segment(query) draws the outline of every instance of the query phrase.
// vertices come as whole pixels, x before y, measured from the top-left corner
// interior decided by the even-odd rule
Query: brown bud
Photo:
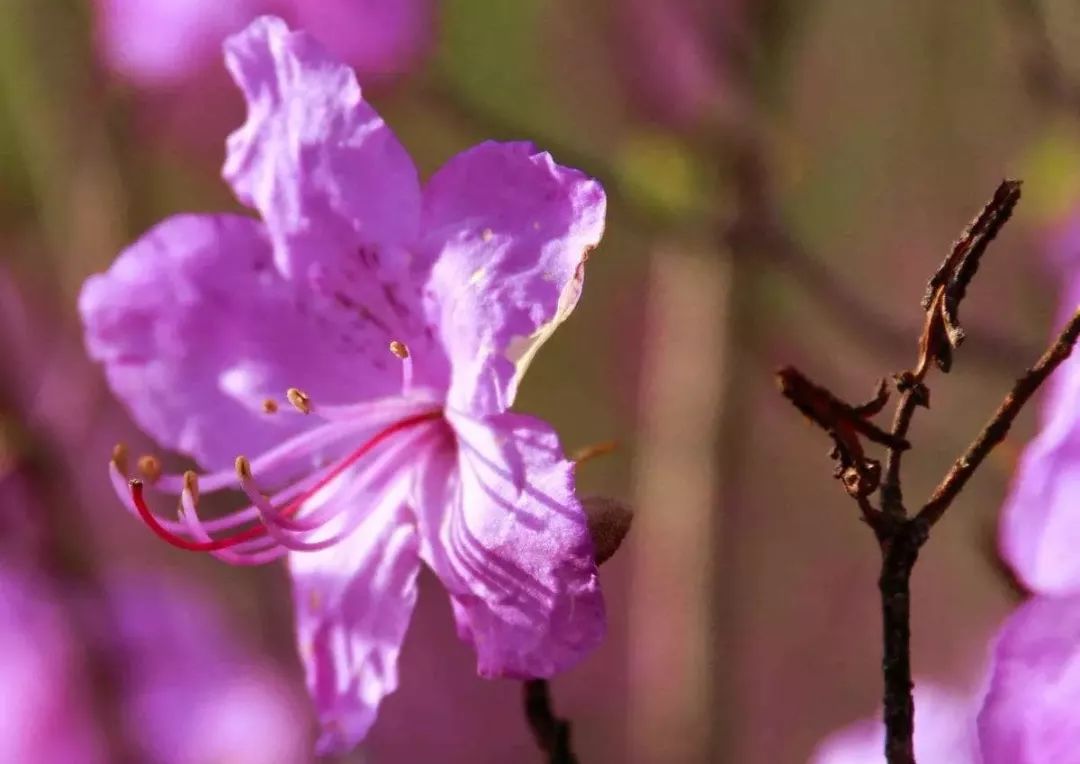
[[[596,564],[601,564],[611,558],[617,550],[630,529],[633,518],[633,512],[626,504],[611,498],[599,496],[592,496],[581,499],[586,516],[589,531],[593,541]]]

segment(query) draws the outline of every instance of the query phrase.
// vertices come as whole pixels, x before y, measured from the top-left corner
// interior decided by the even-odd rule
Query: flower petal
[[[416,170],[407,153],[375,111],[363,99],[353,70],[333,59],[314,38],[302,32],[291,32],[282,20],[264,16],[225,43],[226,65],[248,102],[248,121],[228,139],[228,154],[223,173],[241,201],[260,212],[277,246],[274,259],[285,274],[303,274],[312,262],[325,262],[327,258],[350,260],[366,256],[358,251],[363,246],[378,251],[413,241],[419,217],[420,195]]]
[[[103,363],[112,389],[124,400],[140,425],[164,446],[191,454],[206,468],[228,468],[238,453],[254,455],[319,421],[296,413],[284,401],[284,391],[293,386],[304,389],[317,404],[349,403],[398,392],[401,377],[377,327],[334,323],[314,312],[273,267],[270,245],[260,223],[240,216],[187,216],[172,217],[158,225],[126,250],[106,273],[89,278],[79,300],[90,355]],[[281,403],[279,413],[268,415],[261,406],[268,397]]]
[[[1044,762],[1077,762],[1080,749],[1080,720],[1076,712],[1080,698],[1080,598],[1074,596],[1067,598],[1038,597],[1026,603],[1011,616],[1000,631],[994,650],[994,663],[987,697],[977,719],[984,764],[1040,764]]]
[[[605,614],[584,513],[573,491],[573,465],[564,458],[555,433],[538,419],[503,413],[481,421],[451,415],[459,447],[434,453],[421,478],[416,497],[422,540],[422,555],[440,578],[452,598],[460,635],[476,647],[479,673],[484,676],[545,677],[567,668],[599,644],[605,633]]]
[[[1080,541],[1080,511],[1076,505],[1080,492],[1080,384],[1080,357],[1074,356],[1066,360],[1051,379],[1042,411],[1042,425],[1038,435],[1026,448],[1014,477],[1011,490],[1002,511],[1000,535],[1002,554],[1022,581],[1034,592],[1050,594],[1064,594],[1080,590],[1080,557],[1075,553]],[[1080,278],[1074,283],[1062,303],[1070,312],[1080,298]]]
[[[325,551],[291,553],[289,566],[293,576],[299,650],[306,670],[309,691],[316,706],[322,730],[317,747],[318,754],[343,753],[359,743],[374,722],[381,699],[396,689],[398,681],[397,660],[417,596],[418,546],[416,530],[403,505],[403,493],[394,490],[372,507],[369,516],[349,539]]]
[[[975,764],[979,762],[973,716],[973,704],[967,695],[929,681],[916,680],[914,689],[915,711],[915,729],[914,744],[916,759],[927,764]],[[874,718],[860,720],[831,734],[819,743],[808,761],[814,764],[885,764],[884,746],[885,732],[880,709]]]
[[[558,166],[547,153],[536,153],[531,144],[486,142],[455,157],[433,177],[425,190],[423,217],[425,259],[435,262],[429,284],[432,302],[428,313],[434,316],[453,368],[449,403],[462,410],[481,413],[503,411],[513,402],[519,380],[536,350],[576,305],[581,290],[586,253],[598,243],[603,232],[606,201],[601,185],[575,170]]]

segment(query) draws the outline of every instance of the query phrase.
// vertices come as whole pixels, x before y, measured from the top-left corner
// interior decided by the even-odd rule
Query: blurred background
[[[605,240],[591,260],[582,304],[533,364],[516,406],[554,422],[568,450],[613,437],[621,447],[579,469],[580,491],[624,499],[638,511],[632,535],[602,572],[612,631],[604,647],[552,684],[558,712],[571,719],[582,762],[803,762],[826,734],[875,712],[879,695],[878,549],[831,473],[827,440],[778,396],[772,371],[790,362],[848,399],[868,398],[878,379],[913,364],[925,281],[1003,176],[1025,179],[1019,212],[990,251],[964,309],[968,339],[950,376],[932,374],[933,409],[915,420],[905,490],[914,500],[928,493],[1052,331],[1060,269],[1077,255],[1057,243],[1080,205],[1080,45],[1080,5],[1066,0],[863,1],[825,0],[378,0],[305,3],[280,0],[5,0],[0,6],[0,648],[0,761],[307,762],[312,719],[294,651],[286,573],[281,566],[242,570],[169,548],[124,512],[108,486],[106,466],[114,442],[147,448],[84,354],[74,307],[79,285],[150,224],[175,212],[238,209],[219,175],[225,136],[243,120],[242,102],[221,66],[219,40],[260,12],[275,12],[309,28],[358,68],[366,93],[428,175],[457,151],[484,139],[527,139],[602,180],[611,201]],[[539,762],[520,709],[518,684],[476,678],[473,653],[455,637],[446,596],[428,575],[401,662],[401,689],[385,703],[372,735],[347,762]],[[982,679],[988,639],[1017,596],[995,553],[995,520],[1017,455],[1036,424],[1031,410],[962,496],[921,557],[914,579],[914,661],[917,677],[964,695]]]

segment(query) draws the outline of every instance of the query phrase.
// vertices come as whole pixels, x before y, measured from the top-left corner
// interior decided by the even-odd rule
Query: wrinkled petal
[[[352,69],[337,62],[307,33],[290,31],[279,19],[261,18],[226,43],[226,63],[248,101],[248,122],[230,137],[224,173],[240,200],[260,211],[274,243],[274,259],[282,273],[308,292],[309,309],[335,324],[352,324],[358,334],[375,334],[381,339],[370,347],[359,341],[383,365],[394,363],[387,353],[388,343],[396,339],[410,346],[418,380],[434,388],[446,388],[447,362],[422,306],[422,292],[431,264],[408,247],[416,238],[421,196],[416,171],[409,156],[379,116],[363,100]]]
[[[519,379],[534,353],[575,306],[580,295],[587,252],[598,243],[603,233],[606,198],[599,184],[578,171],[557,165],[547,153],[537,153],[529,143],[485,143],[462,153],[448,162],[431,180],[424,192],[423,224],[425,236],[422,248],[434,265],[429,286],[431,303],[429,309],[453,366],[449,404],[468,412],[499,412],[512,404]]]
[[[401,374],[386,349],[383,333],[372,325],[335,323],[312,311],[273,267],[270,247],[261,224],[243,217],[223,216],[175,216],[158,225],[122,253],[107,273],[89,278],[79,300],[90,355],[104,364],[111,387],[130,409],[138,423],[162,445],[194,456],[206,468],[230,467],[237,453],[258,454],[317,421],[294,412],[284,401],[285,390],[294,386],[305,390],[316,403],[350,403],[399,391]],[[268,397],[280,402],[279,412],[268,416],[261,407]]]
[[[420,196],[416,170],[407,153],[375,111],[364,101],[353,70],[333,59],[311,35],[290,31],[282,20],[265,16],[225,42],[226,65],[248,102],[247,122],[229,137],[224,175],[241,201],[259,211],[279,248],[274,257],[284,273],[304,273],[313,263],[332,258],[348,261],[373,257],[388,259],[386,248],[412,242],[419,218]]]
[[[109,67],[125,78],[144,86],[158,86],[180,82],[219,61],[221,41],[229,34],[242,28],[262,4],[259,0],[136,0],[96,0],[98,45]]]
[[[316,2],[294,0],[298,27],[307,30],[337,56],[348,62],[366,83],[366,78],[402,74],[410,68],[431,42],[431,0],[320,0]]]
[[[503,413],[481,422],[458,416],[450,418],[458,437],[458,448],[435,452],[423,470],[416,500],[423,540],[422,553],[451,596],[460,635],[475,646],[481,676],[546,677],[569,667],[600,643],[605,631],[605,614],[584,513],[574,493],[573,465],[564,458],[555,433],[538,419]]]
[[[1030,601],[1017,610],[1001,628],[993,653],[993,666],[988,694],[977,719],[984,764],[1040,764],[1047,762],[1074,764],[1080,761],[1080,669],[1080,596],[1066,598],[1041,597]]]
[[[930,682],[917,681],[914,690],[915,712],[915,727],[914,746],[917,761],[923,764],[979,764],[974,722],[974,709],[971,699],[965,695]],[[810,764],[885,764],[884,746],[885,730],[879,713],[875,718],[861,720],[831,734],[818,744],[810,758]]]
[[[394,490],[380,500],[354,534],[334,547],[320,552],[293,552],[289,559],[293,579],[299,650],[322,730],[317,746],[319,754],[349,751],[362,739],[374,721],[381,699],[398,688],[397,660],[417,596],[416,578],[419,570],[418,543],[415,527],[403,504],[403,491]]]
[[[1038,435],[1026,448],[1014,476],[1011,490],[1001,513],[1000,542],[1002,553],[1020,579],[1033,591],[1048,594],[1064,594],[1080,591],[1080,556],[1075,552],[1080,546],[1080,387],[1080,357],[1074,354],[1061,365],[1048,384],[1049,389],[1042,410],[1042,424]],[[1071,312],[1080,299],[1080,277],[1071,286],[1061,304]]]

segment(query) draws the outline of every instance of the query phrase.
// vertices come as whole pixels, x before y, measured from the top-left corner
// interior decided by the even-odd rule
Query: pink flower
[[[606,625],[590,540],[568,462],[552,429],[540,420],[509,412],[521,375],[539,346],[574,307],[580,294],[585,256],[602,235],[606,199],[599,184],[523,144],[484,143],[451,159],[422,189],[404,148],[362,97],[353,74],[304,33],[291,33],[280,19],[262,18],[226,43],[226,63],[248,100],[248,122],[230,137],[224,173],[240,200],[260,212],[263,221],[233,215],[179,216],[164,221],[124,252],[108,272],[88,280],[80,299],[89,350],[142,427],[164,446],[192,455],[210,473],[162,476],[129,488],[119,459],[111,467],[118,493],[157,533],[174,544],[241,565],[288,557],[294,581],[300,651],[323,726],[320,751],[347,749],[364,736],[383,697],[397,684],[396,661],[416,597],[416,577],[422,561],[434,570],[451,596],[460,635],[475,645],[481,675],[517,677],[548,676],[573,664],[601,640]],[[198,496],[231,487],[238,481],[252,505],[215,520],[201,520]],[[180,520],[164,519],[146,505],[153,495],[180,495]]]
[[[129,735],[147,761],[182,764],[189,762],[231,762],[235,764],[289,764],[304,760],[310,746],[306,709],[299,696],[263,658],[242,648],[204,592],[161,577],[125,570],[112,572],[108,593],[112,619],[107,625],[111,651],[123,663],[124,717],[129,727]]]
[[[978,717],[978,727],[985,764],[1041,764],[1045,762],[1076,764],[1080,761],[1080,717],[1076,714],[1080,704],[1080,596],[1065,598],[1037,597],[1020,607],[1001,628],[993,653],[994,661],[988,695]]]
[[[201,73],[217,61],[221,44],[228,35],[239,30],[261,13],[275,13],[314,33],[335,54],[354,66],[364,80],[407,72],[428,47],[431,34],[432,0],[97,0],[97,42],[110,68],[133,82],[149,86],[179,82]]]
[[[932,683],[917,682],[915,693],[915,754],[919,764],[976,764],[980,761],[977,750],[972,703],[968,697]],[[879,713],[877,717],[860,721],[832,734],[820,743],[811,757],[811,764],[885,764],[884,750],[885,730]]]
[[[8,559],[0,568],[0,649],[4,658],[0,665],[0,706],[5,710],[0,716],[0,760],[7,762],[38,762],[42,764],[64,764],[77,761],[92,764],[104,761],[104,753],[76,675],[79,659],[79,646],[73,643],[58,609],[34,578],[15,571]],[[13,498],[4,494],[4,480],[0,479],[0,499]]]
[[[723,42],[737,38],[740,33],[741,0],[625,0],[616,19],[620,33],[622,69],[629,93],[643,112],[659,122],[680,128],[692,127],[716,109],[728,95],[729,87]]]
[[[1014,477],[1011,491],[1002,511],[1000,530],[1001,552],[1022,582],[1032,591],[1054,595],[1080,592],[1080,556],[1076,553],[1080,539],[1080,448],[1080,357],[1076,354],[1066,360],[1050,380],[1042,410],[1040,432],[1026,448]],[[1080,274],[1075,274],[1066,289],[1061,305],[1069,314],[1080,301]]]

